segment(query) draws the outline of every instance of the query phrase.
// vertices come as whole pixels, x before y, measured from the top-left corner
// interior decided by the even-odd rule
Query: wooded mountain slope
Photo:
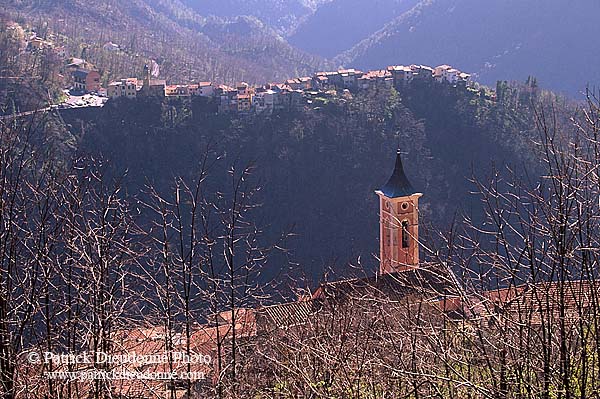
[[[319,4],[325,2],[321,0],[213,0],[184,0],[186,5],[202,15],[213,15],[223,17],[234,17],[242,15],[250,15],[256,17],[279,32],[280,34],[285,35],[299,23],[304,18],[313,12]]]
[[[187,82],[192,79],[231,83],[239,81],[260,82],[279,80],[312,72],[326,66],[319,58],[293,48],[283,40],[269,27],[250,17],[227,20],[199,15],[178,0],[133,0],[125,2],[112,0],[98,1],[69,0],[65,1],[41,0],[32,1],[9,0],[4,11],[13,18],[33,25],[42,37],[48,32],[57,34],[56,42],[69,48],[71,54],[87,59],[109,73],[111,78],[140,75],[143,66],[150,59],[156,59],[160,64],[162,77],[174,82]],[[102,50],[102,45],[109,41],[118,44],[122,51],[118,53],[108,53]]]

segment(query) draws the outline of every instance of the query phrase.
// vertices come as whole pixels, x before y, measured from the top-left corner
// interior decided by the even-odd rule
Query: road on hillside
[[[60,104],[34,110],[8,115],[0,116],[0,120],[4,120],[14,118],[18,118],[33,115],[37,113],[41,113],[56,109],[68,109],[77,108],[98,107],[102,107],[109,98],[91,94],[75,94],[66,90],[64,91],[67,96],[66,101]]]
[[[13,119],[31,115],[38,113],[41,113],[46,112],[57,107],[58,106],[51,106],[49,107],[43,108],[35,110],[29,111],[13,114],[8,115],[0,116],[0,120]]]

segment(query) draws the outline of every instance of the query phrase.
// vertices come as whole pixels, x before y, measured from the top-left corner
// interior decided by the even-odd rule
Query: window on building
[[[410,223],[406,220],[402,222],[402,248],[408,248],[409,246],[409,241],[410,239],[408,230],[409,224]]]

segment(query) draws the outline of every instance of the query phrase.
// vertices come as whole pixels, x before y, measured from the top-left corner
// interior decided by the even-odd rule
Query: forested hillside
[[[108,159],[116,171],[127,172],[126,183],[131,193],[137,193],[150,183],[160,191],[167,191],[179,174],[192,179],[207,149],[223,156],[210,174],[211,187],[222,189],[229,166],[255,164],[254,176],[263,186],[258,198],[261,205],[257,218],[271,238],[291,228],[299,237],[288,243],[294,258],[306,272],[318,275],[328,263],[343,263],[360,256],[366,264],[375,265],[372,255],[377,251],[378,203],[374,191],[384,184],[392,170],[397,146],[404,152],[405,168],[415,187],[425,194],[422,200],[423,224],[446,229],[459,211],[478,218],[482,211],[477,199],[469,194],[473,187],[468,180],[473,175],[485,178],[495,162],[519,167],[532,166],[532,123],[531,101],[539,97],[523,87],[504,87],[502,102],[494,103],[475,92],[426,83],[416,83],[399,92],[386,90],[350,98],[346,95],[323,106],[298,112],[276,114],[271,117],[251,116],[240,119],[214,114],[215,106],[201,97],[192,101],[143,99],[108,102],[98,117],[79,120],[77,116],[65,116],[74,134],[81,139],[81,151],[99,154]]]
[[[187,5],[202,15],[213,15],[223,17],[234,17],[242,15],[250,15],[258,18],[266,24],[277,30],[280,34],[285,35],[299,23],[304,18],[311,14],[318,5],[327,2],[322,0],[215,0],[183,0]]]
[[[10,113],[41,108],[47,106],[49,102],[56,99],[60,94],[60,77],[57,72],[60,66],[60,61],[54,57],[48,57],[40,52],[28,52],[24,51],[26,45],[25,38],[26,33],[20,26],[11,24],[7,21],[3,21],[0,14],[0,114]]]
[[[247,19],[226,20],[200,15],[177,0],[90,1],[72,0],[61,2],[46,0],[31,1],[9,0],[4,11],[19,22],[32,25],[41,37],[52,34],[55,42],[68,48],[70,54],[87,60],[103,69],[109,79],[140,75],[143,65],[153,58],[161,65],[161,76],[171,81],[206,80],[230,83],[245,80],[250,82],[280,80],[287,77],[311,72],[326,65],[319,58],[293,48],[279,37],[270,27]],[[101,46],[110,41],[120,46],[121,52],[105,52]],[[236,26],[244,24],[245,29],[240,31]]]

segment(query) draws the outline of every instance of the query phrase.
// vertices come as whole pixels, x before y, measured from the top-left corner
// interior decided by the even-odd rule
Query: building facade
[[[86,92],[95,92],[99,90],[101,86],[100,81],[101,76],[100,76],[99,72],[82,69],[78,69],[73,72],[74,89],[79,91]]]
[[[129,78],[127,79],[122,79],[121,81],[115,82],[110,83],[108,87],[108,94],[107,92],[109,98],[118,98],[122,97],[131,98],[136,98],[137,94],[138,78]]]

